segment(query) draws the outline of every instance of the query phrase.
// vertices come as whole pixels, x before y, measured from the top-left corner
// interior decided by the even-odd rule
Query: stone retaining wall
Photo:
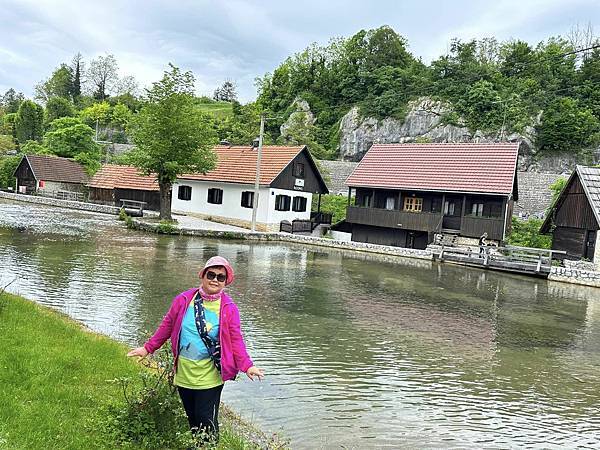
[[[53,206],[71,209],[81,210],[106,214],[119,215],[120,207],[91,203],[63,200],[48,197],[33,195],[29,195],[10,193],[0,191],[0,198],[3,198],[17,201],[31,203]],[[154,217],[159,215],[157,212],[151,211],[144,211],[145,215]]]
[[[347,241],[342,241],[311,236],[295,235],[286,233],[272,232],[246,232],[224,231],[191,229],[178,226],[174,234],[219,238],[224,239],[233,239],[263,241],[274,241],[307,244],[323,247],[358,251],[393,256],[398,256],[429,260],[433,259],[431,251],[388,246],[367,243]],[[141,230],[148,231],[157,232],[159,225],[135,218],[134,217],[133,222],[134,227]]]
[[[565,282],[570,283],[588,286],[600,287],[600,272],[575,269],[563,267],[552,267],[549,275],[548,280]]]

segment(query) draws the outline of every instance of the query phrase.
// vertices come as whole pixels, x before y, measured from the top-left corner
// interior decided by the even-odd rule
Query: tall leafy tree
[[[89,174],[95,172],[100,166],[100,156],[101,158],[100,146],[93,141],[94,130],[87,125],[83,124],[78,118],[70,117],[64,117],[54,120],[50,125],[50,129],[44,136],[44,145],[49,151],[58,156],[72,158],[84,165]]]
[[[147,90],[147,101],[138,114],[133,117],[130,123],[130,134],[137,148],[133,163],[147,174],[155,174],[160,188],[160,218],[171,220],[171,188],[179,174],[194,172],[204,173],[214,168],[216,160],[211,148],[216,142],[216,135],[211,125],[211,119],[195,107],[194,90],[194,75],[190,72],[181,72],[179,68],[170,64],[170,70],[165,71],[163,78]]]
[[[15,130],[17,139],[21,144],[28,140],[33,140],[40,141],[43,135],[44,110],[41,106],[34,102],[29,100],[25,100],[20,104],[15,120]]]
[[[100,56],[90,62],[89,67],[86,72],[86,77],[94,97],[99,100],[105,100],[112,94],[114,89],[116,89],[119,81],[117,60],[112,53],[104,56]]]
[[[45,103],[52,97],[61,97],[69,100],[72,98],[73,80],[73,74],[71,68],[65,64],[61,64],[52,74],[49,79],[42,82],[35,86],[35,98]]]
[[[23,93],[15,91],[15,89],[9,88],[0,99],[0,105],[4,109],[6,113],[16,113],[18,110],[21,102],[25,100]]]
[[[68,99],[61,97],[53,97],[48,100],[46,104],[45,117],[45,123],[49,124],[56,119],[63,117],[71,117],[75,115],[75,110],[72,103]]]
[[[77,53],[73,58],[71,68],[73,75],[73,79],[71,91],[72,96],[75,103],[77,103],[80,96],[81,96],[82,74],[84,70],[84,66],[83,57],[81,53]]]
[[[213,95],[213,99],[217,101],[233,102],[237,100],[237,96],[236,87],[234,83],[230,80],[226,80],[220,87],[216,89]]]

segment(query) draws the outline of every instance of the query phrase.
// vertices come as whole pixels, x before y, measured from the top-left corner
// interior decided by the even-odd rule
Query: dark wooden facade
[[[445,231],[455,233],[465,237],[478,238],[486,231],[490,240],[502,241],[509,231],[513,200],[502,196],[416,191],[404,191],[384,189],[356,188],[355,205],[348,205],[346,221],[352,224],[353,240],[358,241],[425,249],[433,238],[433,234]],[[420,212],[406,211],[405,206],[405,198],[420,199],[422,207]]]
[[[106,204],[107,205],[121,206],[121,200],[130,200],[146,202],[147,203],[144,209],[156,211],[160,210],[160,191],[154,191],[114,188],[116,189],[108,189],[93,187],[89,187],[89,200],[94,203]]]
[[[551,213],[542,226],[542,232],[552,232],[553,237],[552,244],[552,249],[566,251],[566,259],[586,259],[593,260],[595,255],[595,247],[597,234],[600,227],[578,174],[574,172]]]
[[[26,158],[22,158],[21,162],[15,171],[14,174],[17,180],[17,192],[20,191],[19,187],[24,186],[26,187],[26,194],[32,194],[37,192],[37,181]]]
[[[294,190],[302,192],[309,192],[321,194],[328,194],[328,189],[315,163],[305,147],[281,172],[271,183],[270,187],[279,189],[290,190]],[[296,164],[302,164],[303,170],[303,176],[296,176],[295,170]],[[302,180],[299,184],[297,180]]]

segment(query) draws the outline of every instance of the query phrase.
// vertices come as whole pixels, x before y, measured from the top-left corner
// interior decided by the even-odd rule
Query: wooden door
[[[596,236],[597,232],[594,230],[588,230],[585,245],[584,253],[584,257],[591,261],[595,260],[594,259],[595,246],[596,240]]]

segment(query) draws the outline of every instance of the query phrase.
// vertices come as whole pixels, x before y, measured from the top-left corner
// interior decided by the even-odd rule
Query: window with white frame
[[[291,197],[287,195],[276,195],[275,202],[275,210],[282,211],[289,211],[290,207]]]
[[[254,195],[254,191],[243,191],[241,195],[241,206],[245,208],[253,208]]]
[[[222,204],[223,190],[218,188],[209,188],[208,191],[207,202],[213,204]]]
[[[292,210],[296,212],[305,212],[306,210],[307,201],[306,197],[299,196],[295,196],[293,199],[292,206]]]
[[[180,185],[179,187],[178,185],[178,199],[181,200],[187,201],[191,200],[191,194],[192,190],[191,186]]]
[[[482,217],[483,216],[483,212],[484,204],[482,203],[474,203],[473,202],[472,207],[471,215],[474,216]]]

